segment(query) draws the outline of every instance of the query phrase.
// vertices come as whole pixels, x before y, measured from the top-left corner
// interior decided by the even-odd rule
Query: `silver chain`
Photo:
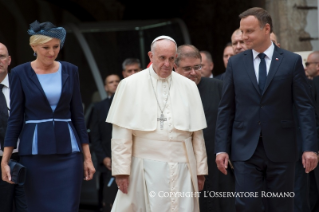
[[[172,75],[171,78],[170,83],[169,85],[168,94],[165,104],[163,108],[163,111],[161,108],[156,94],[154,86],[152,81],[152,77],[150,71],[150,67],[149,69],[149,73],[152,86],[157,102],[158,105],[162,115],[165,108],[168,101],[168,100],[170,93],[170,89],[172,82]]]

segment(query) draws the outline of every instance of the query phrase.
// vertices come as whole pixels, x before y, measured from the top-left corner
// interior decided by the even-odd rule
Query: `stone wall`
[[[273,22],[273,30],[277,35],[282,48],[292,51],[307,51],[312,50],[312,46],[310,41],[300,41],[300,38],[310,37],[310,34],[306,31],[308,10],[296,8],[299,6],[307,6],[307,0],[275,0],[277,1],[270,0],[266,0],[265,9],[271,14]]]

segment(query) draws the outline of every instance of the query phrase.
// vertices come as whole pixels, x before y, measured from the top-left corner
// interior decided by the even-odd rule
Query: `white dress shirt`
[[[4,86],[2,90],[2,92],[4,95],[6,100],[7,106],[9,109],[10,107],[10,95],[9,80],[8,73],[6,76],[0,84],[3,84]]]
[[[271,41],[271,45],[268,48],[268,49],[263,52],[266,56],[265,55],[266,69],[266,73],[268,77],[268,75],[271,63],[271,61],[274,51],[274,45]],[[259,70],[260,58],[257,56],[262,52],[258,52],[254,50],[252,50],[253,55],[253,59],[255,74],[257,79],[257,83],[259,83]]]

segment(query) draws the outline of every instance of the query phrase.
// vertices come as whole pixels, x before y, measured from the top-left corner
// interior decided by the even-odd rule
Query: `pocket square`
[[[10,159],[8,164],[10,168],[11,180],[13,182],[16,184],[23,185],[25,183],[26,175],[26,168],[21,164],[14,160]]]

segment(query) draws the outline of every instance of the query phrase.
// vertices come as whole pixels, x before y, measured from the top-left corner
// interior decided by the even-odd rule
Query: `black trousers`
[[[287,163],[277,163],[269,160],[264,149],[262,140],[260,137],[258,145],[252,157],[246,161],[239,161],[233,162],[235,171],[235,191],[239,194],[236,198],[235,203],[237,212],[260,212],[265,210],[267,212],[292,212],[294,204],[294,178],[295,162]],[[288,197],[280,197],[277,195],[287,195]],[[263,202],[264,204],[264,209],[263,208]]]
[[[317,166],[314,170],[309,173],[309,201],[311,212],[318,212],[319,210],[319,167]]]
[[[295,194],[294,203],[294,212],[310,212],[309,197],[309,174],[306,174],[301,160],[298,160],[295,165],[295,181],[294,190]]]
[[[14,184],[10,184],[0,179],[0,211],[3,212],[27,212],[27,208],[24,190],[23,186],[21,186]],[[11,159],[17,160],[18,162],[19,158],[17,154],[18,153],[13,153]],[[2,173],[0,168],[0,176],[2,176]],[[2,157],[0,157],[0,160],[2,160]]]
[[[118,189],[117,184],[116,186],[115,177],[114,180],[112,180],[110,179],[112,178],[111,171],[109,171],[101,173],[101,177],[103,181],[103,197],[102,197],[104,205],[103,210],[103,212],[110,212],[111,210],[111,206],[112,206],[116,196]]]

